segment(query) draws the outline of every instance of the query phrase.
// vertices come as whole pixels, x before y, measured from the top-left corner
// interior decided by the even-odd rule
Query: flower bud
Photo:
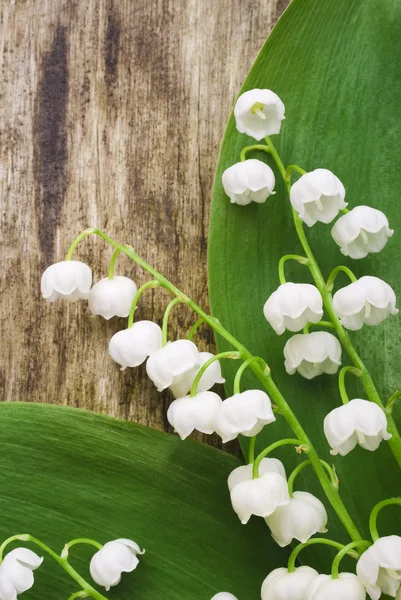
[[[284,348],[285,366],[287,373],[293,375],[296,371],[308,380],[324,373],[331,374],[336,373],[341,362],[341,344],[335,336],[327,332],[318,331],[307,334],[296,334],[288,340]]]
[[[23,548],[16,548],[6,555],[0,566],[0,600],[16,600],[18,595],[28,590],[33,586],[34,582],[33,570],[37,569],[42,564],[43,559],[29,549]]]
[[[366,596],[365,590],[362,584],[359,580],[357,576],[351,573],[340,573],[338,579],[334,579],[329,575],[318,575],[311,583],[305,593],[303,600],[365,600]]]
[[[215,419],[222,402],[221,398],[213,392],[205,391],[207,392],[201,392],[192,397],[188,396],[174,400],[167,411],[167,418],[169,422],[182,439],[188,437],[195,429],[206,434],[212,434],[215,430]]]
[[[136,367],[143,363],[149,355],[162,348],[162,331],[158,324],[145,320],[135,322],[132,327],[119,331],[110,339],[109,346],[109,353],[113,360],[121,365],[121,371],[128,367]]]
[[[272,536],[279,546],[284,547],[290,544],[293,538],[304,543],[317,532],[324,533],[327,531],[326,526],[328,519],[326,509],[320,500],[308,492],[295,491],[288,505],[277,508],[273,514],[266,518],[266,522],[271,530]]]
[[[264,306],[264,315],[277,334],[281,335],[287,329],[292,332],[300,331],[309,323],[316,323],[320,321],[323,315],[323,301],[320,293],[316,286],[309,284],[298,284],[289,282],[283,284],[269,297]]]
[[[352,330],[358,330],[362,328],[364,323],[371,326],[379,325],[389,315],[394,315],[398,313],[398,309],[395,307],[396,301],[396,297],[392,288],[382,280],[373,276],[364,276],[337,291],[334,295],[333,300],[333,306],[336,313],[339,316],[341,324],[346,328]]]
[[[317,169],[303,175],[300,179],[293,184],[290,191],[290,200],[293,207],[298,214],[301,220],[309,226],[313,226],[318,221],[326,224],[331,222],[337,215],[348,204],[344,201],[345,195],[345,190],[343,185],[339,179],[330,171],[326,169]]]
[[[275,421],[275,417],[273,413],[270,400],[268,396],[265,392],[258,390],[249,390],[242,393],[236,394],[228,398],[222,403],[216,416],[216,431],[224,443],[234,439],[240,434],[249,437],[256,435],[262,430],[265,425]]]
[[[146,372],[157,388],[159,392],[171,386],[175,386],[177,390],[179,385],[185,383],[184,388],[187,388],[182,395],[183,397],[188,391],[188,377],[193,379],[201,364],[201,357],[195,344],[188,340],[177,340],[173,342],[169,342],[162,348],[151,355],[146,364]]]
[[[214,356],[212,353],[206,352],[199,352],[200,362],[200,366],[195,367],[180,378],[178,382],[169,387],[176,398],[181,398],[188,394],[192,387],[193,382],[199,370],[208,360]],[[197,392],[207,391],[216,384],[221,384],[225,382],[225,380],[222,376],[220,361],[215,360],[203,373],[197,387]]]
[[[273,171],[268,165],[261,161],[256,159],[247,159],[249,160],[237,163],[225,170],[222,177],[222,181],[225,192],[229,197],[232,203],[243,205],[248,205],[253,201],[257,203],[263,203],[273,192],[275,184],[275,177]]]
[[[210,600],[237,600],[237,598],[230,593],[226,592],[221,592],[217,594]]]
[[[108,320],[115,316],[122,317],[126,317],[129,315],[133,299],[137,291],[137,287],[134,281],[129,278],[122,276],[114,276],[114,279],[105,278],[96,283],[91,289],[89,297],[89,308],[94,315],[99,315]]]
[[[259,141],[268,136],[279,133],[281,128],[281,121],[284,119],[285,107],[280,98],[273,92],[267,89],[253,89],[242,94],[238,99],[234,108],[234,115],[237,129],[240,133],[244,133]]]
[[[291,573],[285,568],[279,568],[272,571],[264,581],[262,585],[261,596],[262,600],[304,600],[304,595],[311,582],[318,576],[318,572],[308,566],[301,566]]]
[[[92,283],[92,272],[89,266],[82,262],[69,260],[56,263],[50,266],[44,271],[41,281],[41,292],[44,298],[49,302],[53,302],[59,298],[70,301],[76,301],[81,298],[85,299],[89,298],[90,291]]]
[[[252,476],[253,464],[248,464],[235,468],[230,474],[228,478],[228,486],[230,493],[236,485],[243,482],[252,480]],[[283,463],[277,459],[264,457],[259,464],[259,475],[262,475],[266,473],[276,473],[286,480],[286,472]]]
[[[395,231],[389,228],[388,220],[383,212],[368,206],[357,206],[339,218],[331,230],[331,235],[340,248],[343,255],[348,256],[354,259],[361,259],[367,256],[368,253],[376,253],[382,250]]]
[[[379,446],[382,440],[387,440],[391,438],[391,434],[387,432],[387,419],[385,413],[379,406],[372,402],[360,399],[353,399],[348,403],[333,410],[325,417],[324,424],[324,431],[328,442],[332,449],[331,454],[344,456],[354,449],[357,444],[366,449],[372,451],[376,450]]]
[[[288,491],[287,481],[280,475],[274,472],[267,472],[257,478],[241,482],[233,487],[230,494],[233,508],[237,514],[242,524],[246,524],[252,515],[259,516],[265,518],[272,514],[279,506],[283,506],[289,503],[290,499]]]
[[[128,539],[118,539],[107,543],[92,557],[90,564],[90,573],[93,580],[99,585],[108,590],[119,583],[123,572],[132,572],[137,566],[139,562],[137,555],[142,555],[146,552],[140,549],[138,545],[133,541]]]
[[[382,593],[395,597],[397,592],[400,588],[401,582],[401,537],[393,535],[380,538],[362,554],[357,564],[357,574],[360,580],[363,584],[372,600],[378,600]]]

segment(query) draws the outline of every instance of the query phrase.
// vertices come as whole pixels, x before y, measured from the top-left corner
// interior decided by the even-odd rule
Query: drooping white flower
[[[401,537],[393,535],[380,538],[362,554],[357,564],[357,574],[367,591],[372,600],[378,600],[382,593],[395,597],[401,583]]]
[[[266,137],[280,132],[281,122],[284,119],[285,107],[280,98],[273,92],[267,89],[253,89],[242,94],[238,99],[234,108],[234,114],[237,130],[241,133],[245,133],[258,141]]]
[[[333,579],[331,575],[319,575],[314,579],[306,590],[304,595],[303,600],[365,600],[366,594],[364,587],[356,575],[351,573],[340,573],[338,579]]]
[[[173,342],[169,342],[162,348],[150,355],[146,365],[147,374],[156,386],[159,392],[171,386],[175,386],[177,390],[180,383],[184,382],[185,384],[183,393],[179,394],[181,397],[185,396],[189,389],[186,383],[188,379],[188,373],[191,372],[191,375],[197,372],[201,364],[201,357],[195,344],[188,340],[177,340]]]
[[[273,514],[266,518],[266,522],[271,530],[272,536],[279,546],[284,547],[290,544],[293,538],[304,543],[313,535],[318,532],[323,533],[327,531],[326,527],[328,518],[326,510],[322,502],[310,493],[301,491],[295,491],[288,505],[277,508]]]
[[[149,355],[162,348],[162,331],[158,324],[147,320],[136,321],[130,328],[119,331],[110,339],[109,346],[109,353],[113,360],[121,365],[121,371],[128,367],[136,367],[143,363]]]
[[[303,175],[300,179],[293,184],[290,191],[290,200],[293,207],[298,214],[301,220],[309,226],[313,226],[318,221],[326,224],[331,222],[337,215],[348,204],[344,201],[345,195],[345,190],[343,185],[339,179],[330,171],[326,169],[317,169]]]
[[[90,565],[90,573],[93,580],[99,585],[108,590],[113,586],[115,586],[120,582],[122,573],[127,572],[132,572],[137,566],[139,562],[137,555],[142,555],[146,552],[140,549],[138,545],[133,541],[129,539],[118,539],[106,543],[92,558]]]
[[[257,478],[243,481],[237,484],[232,488],[230,493],[232,505],[242,524],[246,524],[252,515],[259,516],[265,518],[273,513],[279,506],[283,506],[289,503],[290,499],[286,479],[275,472],[266,472]]]
[[[348,403],[333,410],[325,417],[324,424],[324,431],[328,442],[332,449],[331,454],[344,456],[354,449],[357,444],[366,449],[374,452],[379,446],[382,440],[387,440],[391,438],[391,434],[387,432],[387,419],[383,410],[376,403],[361,399],[353,399]]]
[[[41,292],[44,298],[50,302],[54,302],[59,298],[70,301],[76,301],[81,298],[85,299],[89,298],[90,291],[92,283],[92,272],[89,266],[82,262],[78,261],[67,260],[56,263],[50,266],[44,271],[41,281]]]
[[[275,421],[275,417],[271,406],[271,402],[267,394],[260,390],[248,390],[228,398],[222,403],[216,416],[216,431],[224,443],[234,439],[240,434],[249,437],[256,435],[262,430],[265,425]]]
[[[275,177],[273,171],[268,165],[261,161],[256,159],[250,159],[237,163],[225,170],[222,177],[222,181],[225,192],[229,197],[232,203],[243,205],[248,205],[253,201],[257,203],[263,203],[273,192],[275,184]]]
[[[340,217],[333,227],[331,233],[334,240],[340,247],[342,254],[349,256],[354,259],[361,259],[367,256],[368,253],[376,253],[381,251],[384,247],[389,239],[393,234],[395,230],[390,229],[388,220],[384,213],[371,207],[361,205],[354,208],[344,215]]]
[[[269,297],[264,306],[264,315],[277,334],[281,335],[287,329],[292,332],[300,331],[309,323],[316,323],[320,321],[323,315],[323,301],[320,293],[316,286],[309,284],[300,284],[289,282],[283,284]]]
[[[296,334],[288,340],[284,348],[285,367],[288,374],[294,374],[296,371],[308,380],[324,373],[332,374],[336,373],[341,362],[341,344],[335,336],[327,332],[318,331],[307,334]]]
[[[341,324],[346,328],[352,330],[358,330],[362,328],[364,324],[373,326],[378,325],[385,320],[387,316],[397,314],[399,310],[395,307],[396,301],[396,297],[392,288],[385,281],[373,276],[364,276],[359,279],[342,288],[335,293],[333,299],[333,304],[335,312],[339,316]]]
[[[222,403],[221,398],[213,392],[207,391],[198,393],[193,398],[188,396],[174,400],[167,411],[167,419],[183,440],[190,435],[195,429],[206,434],[212,434],[215,430],[215,422],[218,411]]]
[[[236,485],[243,482],[252,480],[252,476],[253,464],[248,464],[235,468],[230,474],[227,482],[230,493]],[[262,475],[266,473],[276,473],[286,480],[286,474],[284,466],[280,460],[273,458],[266,458],[268,457],[262,459],[259,465],[259,475]]]
[[[274,570],[267,576],[262,585],[261,596],[262,600],[304,600],[304,596],[307,589],[313,580],[318,576],[318,572],[314,569],[308,566],[301,566],[290,573],[286,568],[279,568]]]
[[[127,277],[123,276],[114,276],[113,279],[108,278],[104,278],[98,282],[92,287],[89,297],[89,307],[92,313],[103,317],[108,320],[115,316],[122,317],[126,317],[129,315],[132,302],[137,291],[137,287],[134,281]]]
[[[32,587],[34,582],[33,570],[37,569],[42,564],[43,559],[29,549],[23,548],[16,548],[6,555],[0,566],[0,600],[16,600],[18,595],[26,591]]]
[[[230,593],[226,592],[221,592],[217,594],[210,600],[237,600],[237,598]]]
[[[191,370],[187,371],[178,381],[169,387],[176,398],[182,398],[190,391],[194,380],[199,370],[208,360],[214,356],[212,353],[206,352],[199,352],[200,362],[200,366],[196,366]],[[216,360],[205,370],[198,384],[197,389],[198,392],[207,391],[217,383],[221,384],[225,382],[225,380],[222,376],[220,361]]]

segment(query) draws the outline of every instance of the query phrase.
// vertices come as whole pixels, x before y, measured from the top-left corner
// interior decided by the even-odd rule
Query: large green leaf
[[[0,405],[1,445],[0,540],[18,533],[30,533],[57,550],[72,538],[90,537],[102,543],[120,537],[130,537],[147,550],[134,574],[123,576],[121,584],[104,595],[111,598],[145,600],[209,600],[217,591],[230,590],[242,599],[258,597],[261,583],[267,572],[285,560],[284,552],[274,546],[264,528],[259,528],[256,519],[247,527],[242,526],[230,507],[226,477],[240,462],[227,454],[196,442],[186,441],[137,425],[73,409],[41,405],[12,403]],[[36,573],[35,586],[23,596],[27,599],[65,599],[78,587],[51,558],[46,557],[43,565]],[[72,564],[86,577],[92,548],[75,547],[71,550]]]
[[[331,168],[345,184],[349,205],[368,204],[385,211],[397,233],[382,252],[360,261],[346,261],[358,275],[373,274],[389,282],[401,294],[400,259],[401,202],[398,197],[401,181],[399,161],[401,77],[398,57],[401,52],[401,3],[378,0],[294,0],[279,22],[253,66],[241,92],[254,88],[270,88],[280,95],[287,108],[281,134],[273,139],[286,164],[296,163],[308,170],[319,167]],[[262,308],[267,298],[278,286],[277,263],[282,254],[302,252],[293,228],[289,201],[279,181],[276,194],[263,205],[231,206],[220,183],[223,170],[238,161],[241,148],[256,142],[237,132],[231,116],[222,144],[213,195],[209,244],[209,269],[211,302],[214,315],[254,353],[264,357],[271,366],[274,378],[307,430],[323,458],[330,460],[322,429],[323,417],[339,403],[336,377],[324,376],[309,382],[297,375],[290,377],[284,372],[282,351],[288,335],[276,336],[263,317]],[[377,453],[369,453],[358,448],[345,458],[334,460],[341,483],[341,493],[356,522],[366,536],[368,511],[380,499],[401,493],[400,472],[388,448],[384,443]],[[400,320],[392,317],[380,326],[352,334],[352,338],[366,362],[384,399],[400,387]],[[330,227],[318,224],[306,232],[325,275],[345,259],[330,237]],[[380,519],[381,532],[400,532],[401,514],[397,509],[389,509]],[[276,424],[265,429],[260,445],[289,433],[288,427],[279,419]],[[288,278],[297,281],[311,281],[307,269],[298,265],[288,267]],[[300,477],[299,486],[321,494],[312,474],[304,472],[305,478]],[[340,523],[331,515],[328,532],[339,539],[347,539]],[[293,466],[299,458],[289,449],[278,454],[285,457],[288,466]],[[224,365],[230,394],[235,365]],[[363,398],[363,390],[350,381],[350,393]],[[249,374],[245,383],[247,387],[258,384]],[[218,339],[219,351],[226,348],[225,341]]]

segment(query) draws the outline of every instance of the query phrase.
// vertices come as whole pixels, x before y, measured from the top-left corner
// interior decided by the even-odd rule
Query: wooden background
[[[206,259],[210,195],[218,148],[235,96],[267,35],[289,1],[274,0],[2,0],[0,54],[2,79],[0,89],[0,138],[1,299],[0,390],[2,400],[25,400],[63,404],[82,407],[167,430],[166,408],[171,400],[170,393],[157,394],[142,368],[121,372],[107,355],[108,340],[126,321],[117,319],[107,322],[90,314],[86,304],[46,303],[40,296],[40,275],[46,266],[61,259],[77,233],[89,226],[98,226],[123,243],[127,243],[203,306],[208,307]],[[85,240],[77,256],[92,266],[96,280],[105,276],[111,252],[99,239]],[[136,317],[161,320],[166,297],[163,291],[148,291]],[[194,319],[187,309],[179,307],[171,318],[171,336],[182,334]],[[117,273],[130,275],[140,284],[146,277],[124,257],[118,260]],[[201,347],[214,349],[211,333],[203,329],[200,334]]]

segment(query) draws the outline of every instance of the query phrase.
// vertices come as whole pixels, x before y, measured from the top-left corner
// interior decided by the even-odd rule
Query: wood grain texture
[[[82,407],[168,430],[165,414],[171,398],[169,393],[157,394],[142,368],[121,372],[107,355],[108,340],[125,322],[116,318],[109,322],[91,316],[86,303],[49,305],[41,299],[39,286],[42,269],[62,258],[75,235],[88,226],[98,226],[119,241],[132,244],[139,253],[203,306],[208,307],[206,261],[210,193],[219,144],[234,98],[257,53],[287,1],[279,0],[151,0],[14,0],[2,2],[0,45],[2,84],[0,90],[0,131],[1,306],[0,385],[2,400],[30,400]],[[99,239],[84,241],[77,255],[93,267],[95,280],[104,276],[112,252]],[[167,297],[163,291],[147,291],[136,317],[160,320]],[[171,321],[171,337],[184,333],[194,318],[185,308],[176,308]],[[145,275],[124,257],[118,259],[117,273],[130,275],[139,283],[145,282]],[[198,337],[202,349],[214,347],[211,332],[203,329]]]

